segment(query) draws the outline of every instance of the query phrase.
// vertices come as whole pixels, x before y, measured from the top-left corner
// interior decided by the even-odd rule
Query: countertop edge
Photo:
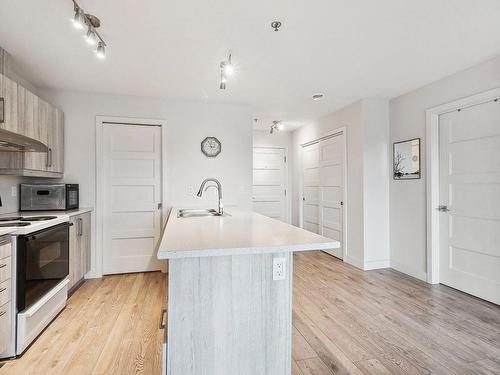
[[[157,253],[157,259],[161,260],[204,257],[224,256],[233,255],[252,255],[273,253],[296,252],[307,251],[324,250],[340,248],[340,243],[336,241],[326,243],[316,243],[291,245],[275,246],[253,247],[228,248],[214,249],[180,250],[182,251],[171,250],[165,251],[159,250]]]

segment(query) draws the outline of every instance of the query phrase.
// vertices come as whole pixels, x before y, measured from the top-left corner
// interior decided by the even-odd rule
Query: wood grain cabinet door
[[[63,173],[64,169],[64,113],[60,109],[53,107],[52,112],[53,120],[49,123],[48,130],[48,144],[49,148],[48,157],[48,171],[54,172]]]
[[[25,113],[27,111],[25,127],[26,136],[36,139],[47,145],[48,141],[48,124],[52,119],[49,104],[28,91],[26,98],[26,102]],[[47,152],[28,152],[24,154],[24,169],[42,171],[47,171]]]
[[[18,132],[18,85],[13,81],[6,77],[2,75],[1,78],[1,93],[0,97],[4,97],[4,122],[0,123],[0,127],[13,132]]]
[[[81,226],[80,244],[81,248],[81,266],[82,276],[84,277],[86,273],[90,271],[91,265],[91,213],[85,213],[81,215],[80,214]]]
[[[78,216],[70,217],[70,223],[72,224],[69,229],[69,279],[70,281],[69,286],[70,290],[77,282],[79,280],[78,275],[78,268],[80,256],[79,257],[80,252],[79,247],[78,224],[77,222]]]

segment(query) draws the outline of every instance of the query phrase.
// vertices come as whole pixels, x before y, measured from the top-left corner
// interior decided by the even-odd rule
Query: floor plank
[[[321,252],[297,253],[294,260],[292,375],[397,374],[443,374],[447,375],[488,374],[500,374],[500,307],[441,285],[430,285],[390,269],[364,272]],[[66,374],[123,375],[132,374],[159,375],[161,367],[161,347],[163,331],[158,328],[161,308],[165,308],[166,283],[164,274],[158,272],[110,276],[85,282],[79,290],[71,296],[65,309],[21,357],[7,362],[0,370],[0,374],[62,375]]]

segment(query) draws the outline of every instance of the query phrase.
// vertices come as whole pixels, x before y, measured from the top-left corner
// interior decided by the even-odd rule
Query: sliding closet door
[[[304,147],[302,151],[303,175],[303,193],[302,202],[303,228],[315,233],[319,233],[319,153],[319,143],[315,143]]]
[[[342,245],[343,221],[343,178],[344,174],[343,167],[344,163],[343,134],[320,141],[319,146],[319,174],[320,178],[319,199],[319,233],[324,236],[339,241]],[[341,246],[339,249],[334,249],[325,251],[331,254],[342,259],[343,250]]]

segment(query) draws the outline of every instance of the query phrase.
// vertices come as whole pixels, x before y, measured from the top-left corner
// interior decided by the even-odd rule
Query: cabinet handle
[[[49,163],[49,167],[52,167],[52,160],[53,162],[52,158],[53,160],[52,155],[52,150],[53,149],[49,148],[49,158],[50,162]]]
[[[4,287],[0,289],[0,293],[5,291],[5,290],[8,288]]]
[[[82,218],[78,218],[78,235],[81,236],[83,235],[83,222]]]
[[[6,314],[6,311],[2,311],[1,313],[0,311],[0,317]]]
[[[7,266],[7,264],[2,264],[1,263],[0,268],[3,268]]]

